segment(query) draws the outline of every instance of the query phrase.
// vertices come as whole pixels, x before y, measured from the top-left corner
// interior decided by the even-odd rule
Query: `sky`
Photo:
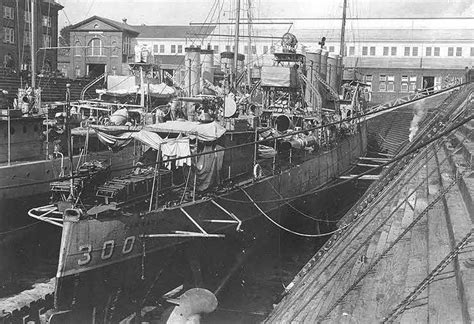
[[[91,0],[55,0],[65,7],[59,14],[59,28],[69,24],[74,24],[94,15],[100,16],[120,21],[125,17],[130,25],[171,25],[188,24],[192,22],[218,21],[225,22],[235,10],[235,0]],[[371,17],[474,17],[474,0],[348,0],[348,17],[358,18]],[[342,16],[342,0],[251,0],[254,17],[264,18],[321,17],[338,18]],[[461,28],[469,27],[473,21],[469,19],[460,21],[448,20],[414,20],[383,21],[379,20],[371,21],[357,20],[349,21],[348,24],[356,24],[355,28],[392,28],[398,26],[402,28],[438,28],[441,24],[442,28]],[[309,28],[324,25],[327,29],[331,25],[338,26],[341,22],[331,21],[297,20],[294,28]],[[242,8],[247,8],[248,0],[241,0]]]

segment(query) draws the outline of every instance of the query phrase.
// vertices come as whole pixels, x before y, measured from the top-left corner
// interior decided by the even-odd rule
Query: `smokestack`
[[[188,93],[188,96],[192,96],[200,94],[200,88],[201,66],[201,48],[197,47],[186,47],[185,50],[185,61],[186,71],[185,84],[185,88]]]

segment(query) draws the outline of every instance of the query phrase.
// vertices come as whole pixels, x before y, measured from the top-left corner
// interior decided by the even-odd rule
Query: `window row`
[[[13,28],[5,27],[3,29],[4,33],[3,42],[7,44],[15,44],[15,32]],[[42,47],[51,47],[52,45],[52,36],[48,34],[43,34],[42,37]],[[31,33],[29,30],[25,30],[23,36],[23,45],[30,45],[31,41]]]
[[[15,8],[7,6],[3,6],[3,18],[5,19],[14,20],[15,18]],[[42,15],[42,26],[47,27],[51,27],[51,17],[49,16]],[[30,21],[31,23],[31,14],[30,12],[25,10],[24,13],[24,21],[29,23]]]
[[[172,45],[158,44],[153,44],[153,54],[163,54],[165,53],[180,54],[184,53],[184,45],[178,45],[170,44]],[[269,54],[274,52],[274,46],[264,45],[261,48],[261,52],[258,51],[259,48],[256,45],[251,46],[252,54]],[[234,46],[228,45],[223,46],[215,45],[208,45],[214,52],[214,54],[219,54],[221,50],[228,52],[234,51]],[[246,44],[243,48],[240,48],[239,52],[246,55],[248,52],[249,48]]]
[[[378,52],[376,46],[362,46],[361,55],[364,56],[374,56],[378,55],[387,56],[397,56],[398,47],[394,46],[384,46],[382,49],[382,53]],[[423,55],[423,54],[420,50],[420,47],[414,46],[405,46],[403,49],[403,56],[419,56]],[[441,55],[441,47],[424,47],[424,54],[427,57],[433,56],[438,57]],[[446,55],[451,57],[455,56],[460,57],[463,55],[463,47],[456,47],[447,47]],[[346,53],[350,56],[356,56],[356,46],[350,46],[346,48]],[[474,57],[474,47],[470,47],[469,55]],[[334,46],[329,46],[329,52],[334,51]]]
[[[378,92],[395,92],[395,82],[396,84],[395,76],[393,75],[380,74],[378,77]],[[417,88],[417,76],[409,75],[402,75],[398,81],[400,92],[415,92]],[[373,91],[372,85],[374,81],[374,75],[365,75],[364,81],[368,85],[369,91]]]
[[[170,45],[169,49],[172,54],[176,53],[180,54],[183,53],[183,45],[178,45],[172,44],[174,45]],[[163,44],[160,45],[156,44],[154,45],[153,46],[153,52],[154,54],[165,53],[165,45]]]

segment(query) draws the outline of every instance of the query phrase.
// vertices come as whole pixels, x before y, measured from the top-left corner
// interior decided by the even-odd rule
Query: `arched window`
[[[75,46],[74,49],[74,55],[77,56],[81,56],[82,51],[81,44],[79,40],[77,40],[74,45]]]
[[[111,44],[112,53],[110,54],[113,56],[118,56],[118,51],[119,49],[117,45],[117,41],[114,39]]]
[[[45,60],[44,64],[43,65],[43,70],[46,72],[51,72],[52,68],[52,65],[50,61],[49,60]]]
[[[88,56],[101,56],[102,54],[102,41],[98,38],[94,38],[89,42],[88,47]]]

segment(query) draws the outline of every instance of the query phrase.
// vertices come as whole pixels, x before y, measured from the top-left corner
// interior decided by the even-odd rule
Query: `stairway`
[[[71,100],[79,100],[81,92],[84,86],[90,82],[90,79],[70,79],[66,78],[38,77],[36,79],[36,86],[42,89],[42,102],[65,101],[66,84],[70,83]],[[0,89],[8,91],[7,98],[12,101],[16,98],[18,89],[27,85],[25,84],[31,85],[31,79],[21,81],[20,77],[15,74],[7,73],[4,69],[0,69]],[[101,82],[91,87],[86,94],[86,98],[97,98],[96,90],[105,87]]]

